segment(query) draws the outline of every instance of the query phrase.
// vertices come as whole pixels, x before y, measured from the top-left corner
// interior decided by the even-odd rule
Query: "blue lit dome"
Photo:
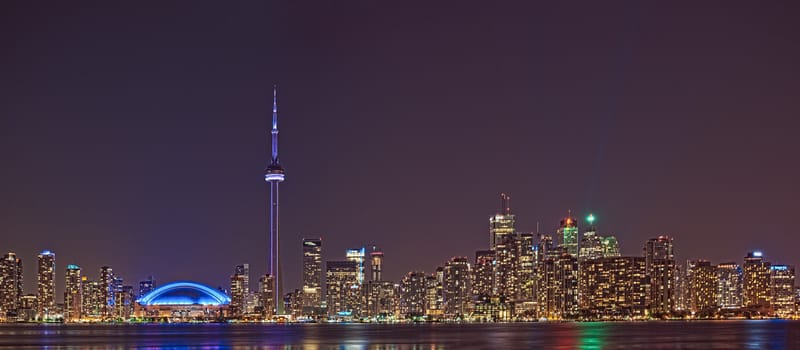
[[[208,286],[190,281],[177,281],[159,287],[137,300],[139,304],[148,306],[153,305],[212,305],[216,306],[229,304],[231,301],[230,297]]]

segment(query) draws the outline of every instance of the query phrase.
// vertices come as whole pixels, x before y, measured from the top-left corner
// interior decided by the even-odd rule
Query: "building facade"
[[[38,255],[37,286],[37,314],[40,319],[49,319],[55,316],[55,277],[55,254],[46,250]]]

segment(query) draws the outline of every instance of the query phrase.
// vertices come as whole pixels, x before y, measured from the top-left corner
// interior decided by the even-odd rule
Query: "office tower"
[[[274,278],[270,275],[265,275],[259,278],[259,294],[261,299],[261,303],[263,308],[263,317],[268,320],[273,318],[276,314],[276,312],[274,308],[276,304],[275,299],[275,293],[274,289],[275,285]]]
[[[245,303],[244,315],[254,315],[261,314],[263,309],[261,294],[257,291],[249,293],[245,296]]]
[[[577,224],[577,220],[571,216],[571,212],[564,218],[560,221],[560,225],[557,231],[557,235],[562,238],[562,246],[567,254],[574,255],[577,259],[579,251],[579,234]]]
[[[471,271],[469,263],[466,257],[453,257],[445,266],[443,272],[443,291],[444,313],[446,319],[462,319],[469,315],[469,305],[471,300],[470,289],[471,291],[470,281]]]
[[[113,319],[124,321],[130,319],[133,314],[133,308],[134,290],[133,286],[127,285],[122,285],[122,278],[118,278],[115,283],[114,290]]]
[[[501,297],[503,301],[511,302],[516,297],[518,284],[517,281],[517,260],[515,255],[516,251],[514,233],[503,235],[499,242],[495,246],[494,276],[493,280],[494,284],[492,295]]]
[[[249,282],[249,263],[245,263],[240,265],[236,265],[234,270],[234,274],[243,276],[244,283],[243,284],[242,289],[243,287],[243,293],[246,295],[250,293]]]
[[[82,317],[94,320],[98,320],[103,318],[103,312],[106,301],[106,294],[103,289],[102,284],[98,281],[90,281],[86,276],[82,276]]]
[[[613,235],[603,236],[598,234],[595,224],[596,218],[593,214],[589,214],[586,219],[589,226],[584,232],[580,241],[579,256],[579,261],[590,259],[594,259],[606,257],[616,257],[620,256],[619,247],[617,240]]]
[[[656,238],[652,238],[647,241],[643,249],[643,253],[646,264],[646,273],[650,280],[650,292],[649,296],[650,308],[650,313],[657,316],[664,315],[668,315],[674,312],[676,299],[675,290],[675,277],[676,265],[674,257],[674,243],[671,237],[662,235]]]
[[[357,273],[357,278],[359,285],[364,284],[365,266],[365,247],[349,249],[346,252],[346,260],[355,262],[358,266]]]
[[[771,305],[777,317],[785,318],[789,318],[795,315],[796,308],[794,296],[795,271],[794,266],[788,265],[779,265],[775,264],[770,266],[770,279]]]
[[[579,314],[578,293],[578,272],[579,266],[577,256],[565,253],[555,257],[547,257],[540,263],[539,270],[539,282],[537,294],[539,307],[538,314],[542,317],[553,320],[566,319],[573,319],[577,318]]]
[[[436,273],[425,277],[425,298],[424,303],[425,315],[432,319],[439,319],[443,314],[443,287],[439,276],[443,275],[443,268],[438,266]]]
[[[326,277],[327,305],[329,317],[355,317],[359,314],[361,303],[361,286],[358,280],[359,270],[359,262],[348,260],[346,261],[328,261],[326,264]]]
[[[513,234],[515,230],[515,217],[512,213],[510,207],[510,197],[504,193],[500,194],[501,204],[500,213],[490,217],[490,224],[489,228],[490,232],[490,237],[489,239],[490,243],[489,248],[494,250],[496,246],[504,241],[506,236]]]
[[[244,315],[245,307],[245,299],[247,294],[245,290],[245,285],[246,279],[244,275],[234,273],[230,278],[230,284],[231,302],[229,308],[230,316],[234,318],[240,318]]]
[[[67,266],[66,273],[66,280],[64,296],[64,318],[66,322],[74,322],[80,320],[82,316],[82,279],[80,267],[71,264]]]
[[[366,295],[366,300],[367,316],[380,321],[391,320],[396,318],[397,311],[399,300],[399,286],[389,281],[377,281],[373,280],[368,283]]]
[[[103,300],[101,300],[101,313],[103,318],[113,318],[113,311],[115,288],[115,278],[112,267],[106,266],[102,266],[100,270],[100,279],[99,283],[103,294]]]
[[[695,315],[695,317],[708,317],[713,315],[713,309],[716,307],[718,282],[716,269],[708,260],[690,260],[687,265],[687,276],[689,276],[689,284],[691,308],[690,309]]]
[[[303,275],[304,315],[316,314],[321,305],[322,299],[322,290],[321,286],[322,276],[322,238],[306,238],[302,240],[303,248]]]
[[[374,281],[382,281],[382,263],[384,255],[382,251],[374,247],[372,252],[370,254],[371,264],[370,262],[372,279]]]
[[[422,272],[410,272],[405,276],[404,276],[400,284],[400,304],[399,306],[401,318],[411,318],[420,317],[425,315],[426,284],[426,275]]]
[[[647,279],[644,257],[601,257],[580,262],[579,290],[581,295],[580,302],[581,313],[591,319],[623,319],[631,317],[642,317],[646,315],[648,277]]]
[[[535,301],[535,267],[536,262],[534,237],[534,233],[527,233],[517,232],[515,235],[515,248],[516,278],[516,287],[515,285],[516,295],[515,300],[517,305],[522,305],[526,303],[530,303]]]
[[[739,309],[742,305],[742,283],[743,275],[742,268],[737,264],[733,262],[729,262],[727,263],[722,263],[717,265],[717,277],[718,281],[717,290],[717,305],[724,309]]]
[[[37,313],[40,319],[49,319],[55,312],[55,254],[47,250],[38,255],[37,291],[37,302],[38,308]]]
[[[476,297],[476,302],[483,298],[488,298],[493,295],[494,266],[493,268],[495,256],[493,250],[482,250],[476,252],[474,273],[473,275],[472,294],[475,299]]]
[[[138,298],[140,298],[144,296],[149,293],[156,288],[156,282],[153,276],[148,276],[147,279],[143,280],[139,282],[139,291]]]
[[[280,163],[278,155],[278,137],[277,114],[277,90],[274,86],[273,93],[272,128],[271,132],[272,140],[272,151],[270,163],[265,170],[265,181],[269,183],[270,187],[269,214],[269,237],[270,247],[268,269],[269,274],[276,285],[273,289],[278,296],[283,296],[283,290],[281,275],[280,276],[279,233],[279,185],[285,178],[284,168]],[[274,298],[274,308],[278,314],[283,314],[283,304],[280,298]]]
[[[0,319],[15,320],[23,293],[22,289],[23,277],[22,260],[16,256],[13,252],[6,253],[0,263]]]
[[[555,257],[561,254],[555,254],[556,249],[554,245],[552,236],[546,234],[538,233],[539,243],[537,244],[538,262],[540,262],[546,258],[551,257]]]
[[[294,289],[292,292],[286,293],[283,299],[284,305],[284,310],[294,318],[296,319],[302,316],[303,300],[303,291],[300,289]]]
[[[759,251],[748,252],[744,260],[743,271],[743,303],[745,307],[750,308],[763,313],[769,313],[770,303],[770,277],[771,271],[769,262],[764,261],[763,254]]]

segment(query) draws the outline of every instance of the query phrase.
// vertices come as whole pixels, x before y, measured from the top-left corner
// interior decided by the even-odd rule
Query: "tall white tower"
[[[270,247],[268,267],[269,274],[274,277],[274,291],[275,312],[279,315],[283,314],[283,288],[280,273],[279,246],[279,185],[284,179],[284,170],[279,161],[278,154],[278,138],[277,115],[277,90],[274,85],[273,94],[273,103],[272,126],[271,132],[272,140],[272,154],[271,161],[265,170],[265,180],[270,186],[269,209],[269,237]]]

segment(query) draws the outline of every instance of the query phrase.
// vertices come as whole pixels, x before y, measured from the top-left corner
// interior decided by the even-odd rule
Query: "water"
[[[179,325],[36,325],[14,324],[0,325],[0,349],[125,349],[129,348],[150,349],[168,348],[233,349],[514,349],[789,349],[800,348],[800,321],[714,321],[707,322],[530,323],[498,324],[413,324],[391,325],[353,324],[229,325],[223,324]]]

